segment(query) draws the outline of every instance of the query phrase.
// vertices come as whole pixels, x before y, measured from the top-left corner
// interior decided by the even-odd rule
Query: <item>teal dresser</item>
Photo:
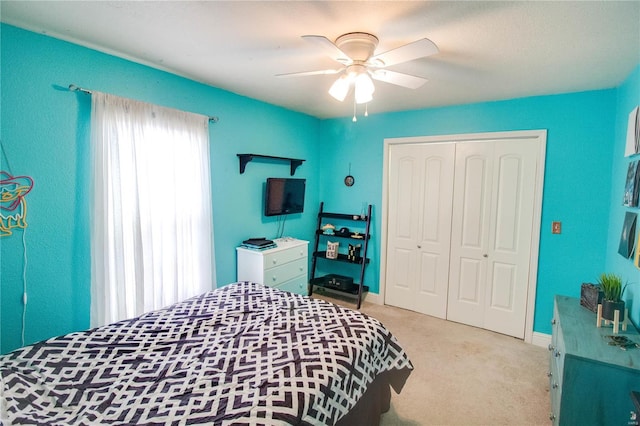
[[[596,314],[581,306],[579,299],[556,295],[554,305],[554,316],[552,322],[552,342],[549,347],[550,353],[550,371],[551,419],[554,425],[569,426],[573,425],[588,426],[625,426],[638,424],[640,413],[635,417],[635,408],[631,398],[631,391],[640,391],[640,348],[623,350],[618,347],[609,345],[606,337],[613,334],[612,326],[596,328]],[[625,332],[620,332],[619,336],[626,336],[635,342],[640,344],[640,337],[632,324]]]

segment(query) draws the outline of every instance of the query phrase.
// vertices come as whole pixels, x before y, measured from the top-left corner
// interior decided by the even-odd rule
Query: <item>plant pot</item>
[[[617,310],[619,311],[619,320],[621,323],[624,319],[625,301],[619,301],[603,300],[602,305],[602,317],[607,320],[614,321],[614,311]]]

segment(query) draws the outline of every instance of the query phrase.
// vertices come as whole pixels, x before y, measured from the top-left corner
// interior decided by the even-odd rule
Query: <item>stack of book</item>
[[[270,240],[263,238],[252,238],[244,241],[243,240],[242,247],[254,250],[263,250],[278,247],[272,240]]]

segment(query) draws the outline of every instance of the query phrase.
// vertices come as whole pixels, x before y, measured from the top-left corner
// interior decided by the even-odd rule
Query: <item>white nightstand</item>
[[[308,241],[286,238],[274,240],[278,247],[264,250],[254,250],[241,247],[237,247],[237,281],[252,281],[283,290],[303,295],[308,295]]]

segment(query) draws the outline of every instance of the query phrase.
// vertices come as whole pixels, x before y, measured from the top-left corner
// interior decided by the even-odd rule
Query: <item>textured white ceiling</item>
[[[233,92],[322,118],[349,116],[353,110],[353,101],[337,102],[326,93],[336,76],[313,76],[277,79],[276,74],[332,68],[336,65],[316,46],[303,40],[301,35],[323,35],[332,40],[344,33],[358,31],[374,33],[380,40],[377,54],[427,36],[439,46],[440,54],[395,66],[390,69],[428,78],[428,84],[414,90],[377,82],[373,101],[369,105],[369,113],[395,111],[615,87],[640,63],[640,1],[507,1],[391,1],[155,1],[4,1],[0,2],[0,17],[2,22],[49,35],[158,68]]]

